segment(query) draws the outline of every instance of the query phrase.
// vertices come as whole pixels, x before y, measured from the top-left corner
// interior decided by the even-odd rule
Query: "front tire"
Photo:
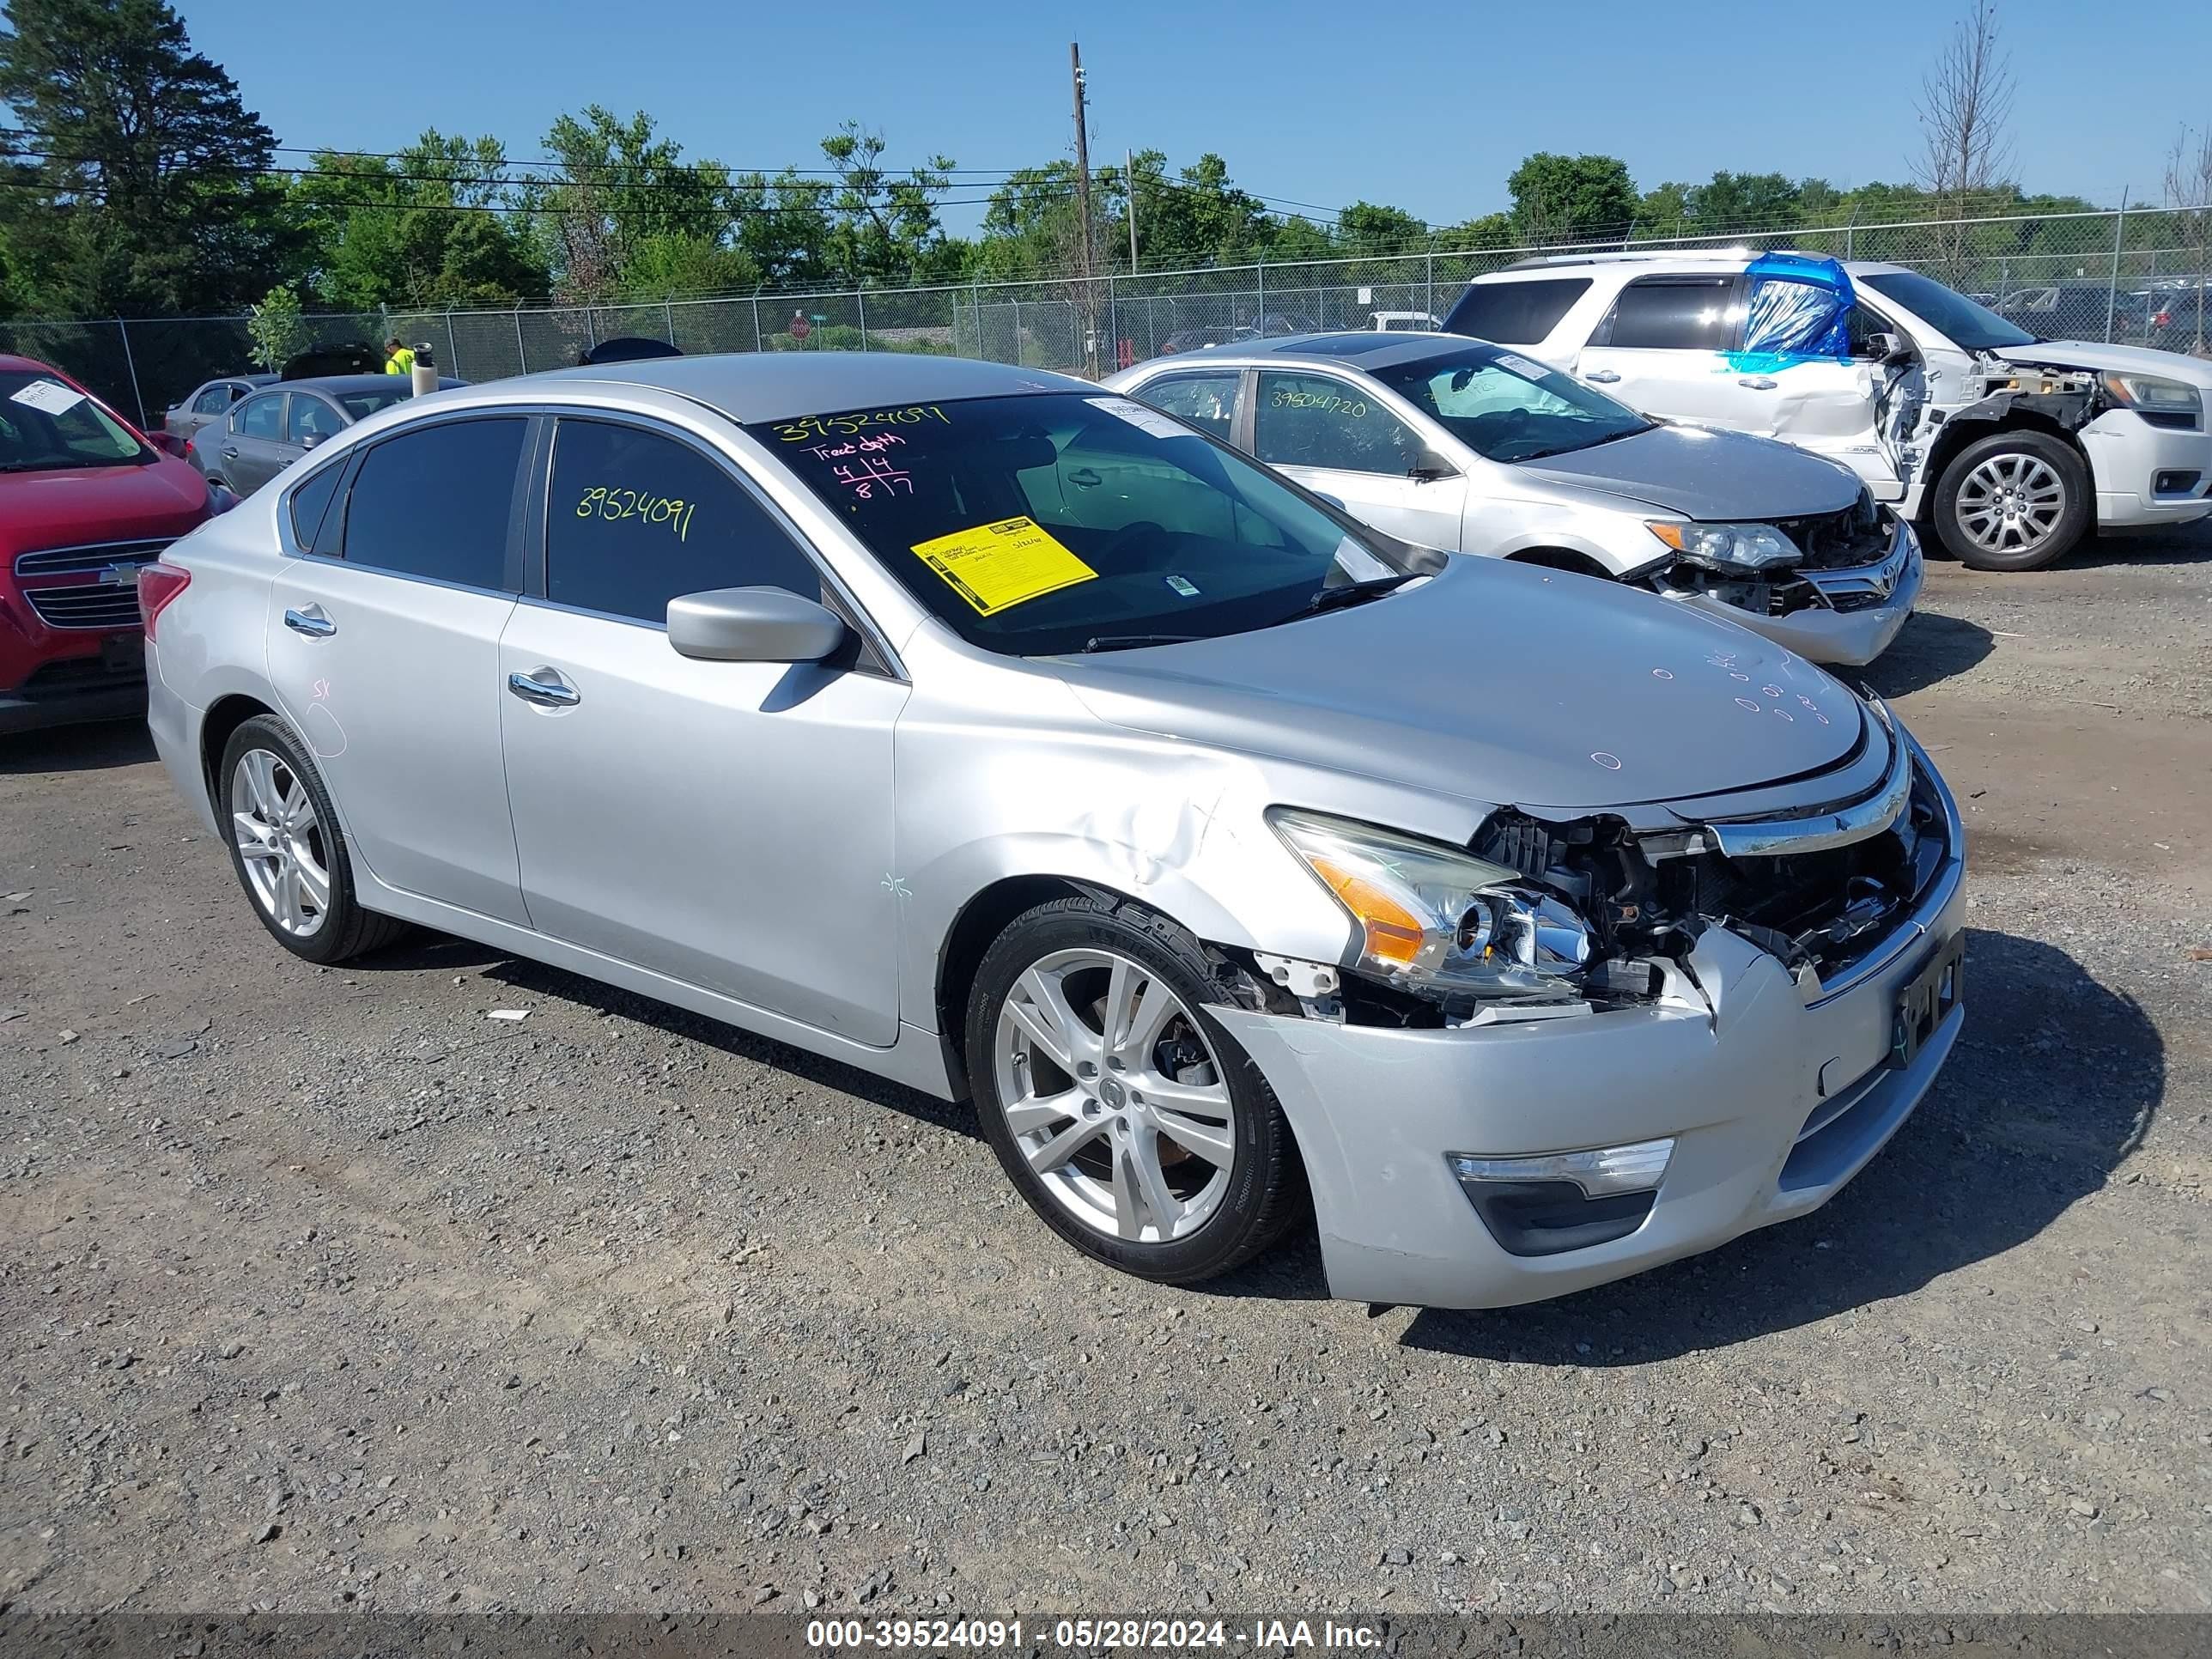
[[[969,1000],[965,1054],[984,1133],[1012,1182],[1046,1224],[1081,1252],[1135,1276],[1170,1284],[1193,1284],[1224,1273],[1261,1253],[1303,1212],[1304,1179],[1287,1121],[1263,1077],[1206,1007],[1220,995],[1196,939],[1166,919],[1134,903],[1075,896],[1045,903],[1015,919],[985,954]]]
[[[348,850],[329,794],[306,747],[282,720],[266,714],[242,722],[226,744],[217,779],[216,816],[226,825],[234,868],[258,918],[277,941],[295,955],[318,964],[333,964],[380,947],[405,933],[404,922],[365,910],[355,898]]]
[[[2091,530],[2095,512],[2089,471],[2077,451],[2056,437],[2027,429],[1998,433],[1968,445],[1949,461],[1937,485],[1933,514],[1935,529],[1945,549],[1974,569],[2023,572],[2044,567],[2071,551]]]

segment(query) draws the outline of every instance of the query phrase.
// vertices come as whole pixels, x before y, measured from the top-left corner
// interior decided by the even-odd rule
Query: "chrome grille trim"
[[[1890,763],[1876,788],[1858,800],[1826,805],[1808,814],[1745,822],[1711,823],[1705,826],[1721,853],[1734,859],[1788,856],[1845,846],[1887,832],[1900,816],[1910,800],[1912,775],[1911,752],[1880,698],[1869,696],[1869,702],[1891,745]]]
[[[109,564],[149,562],[160,557],[171,543],[167,538],[149,538],[86,544],[18,554],[14,562],[14,573],[19,577],[98,571]]]

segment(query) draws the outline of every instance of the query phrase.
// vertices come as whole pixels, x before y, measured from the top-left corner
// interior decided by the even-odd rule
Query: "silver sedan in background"
[[[1206,1279],[1249,1259],[1312,1209],[1332,1290],[1351,1298],[1463,1306],[1525,1303],[1621,1276],[1820,1206],[1878,1152],[1924,1094],[1958,1036],[1963,834],[1929,757],[1882,707],[1743,630],[1615,586],[1426,550],[1369,528],[1182,422],[1086,383],[1024,369],[897,354],[683,358],[568,371],[419,398],[349,426],[270,488],[175,546],[142,578],[155,741],[177,787],[228,850],[251,910],[281,947],[318,964],[345,960],[418,923],[569,969],[974,1105],[1010,1180],[1054,1232],[1100,1261],[1168,1283]]]
[[[1497,556],[1625,581],[1749,627],[1819,663],[1863,665],[1885,649],[1909,618],[1922,579],[1921,555],[1911,526],[1875,501],[1856,473],[1839,464],[1774,440],[1652,420],[1546,364],[1466,337],[1366,331],[1243,342],[1193,360],[1156,360],[1112,376],[1108,385],[1199,425],[1345,506],[1358,519],[1418,544]]]

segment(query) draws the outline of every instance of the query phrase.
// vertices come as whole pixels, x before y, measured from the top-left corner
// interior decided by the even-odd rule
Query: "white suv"
[[[1850,464],[1879,498],[1929,526],[1948,550],[1977,568],[2030,570],[2059,558],[2095,526],[2106,528],[2191,522],[2212,512],[2212,441],[2205,414],[2212,364],[2171,353],[2110,344],[2043,341],[1930,278],[1902,267],[1792,253],[1607,253],[1533,260],[1474,280],[1446,319],[1448,331],[1516,346],[1596,384],[1645,413],[1778,436]]]

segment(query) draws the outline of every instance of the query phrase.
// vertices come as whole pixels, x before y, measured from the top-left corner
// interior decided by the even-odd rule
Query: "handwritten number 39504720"
[[[641,523],[671,526],[681,541],[688,540],[688,529],[696,505],[680,499],[653,495],[623,488],[595,487],[584,493],[574,514],[580,519],[596,515],[607,520],[635,520]]]

